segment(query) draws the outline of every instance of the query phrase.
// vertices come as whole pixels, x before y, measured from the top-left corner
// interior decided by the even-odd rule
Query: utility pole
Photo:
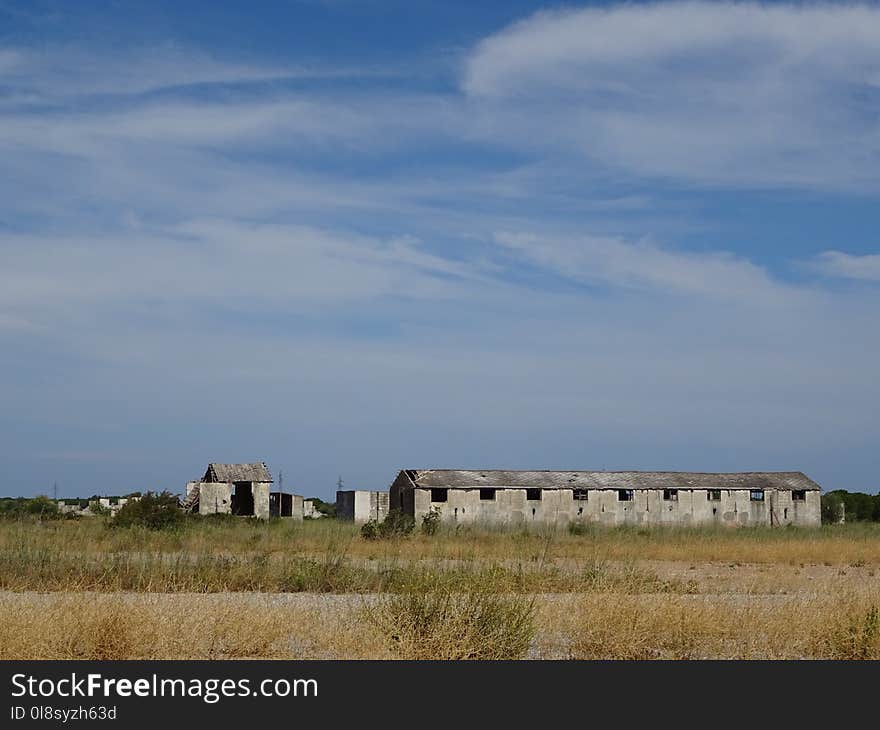
[[[344,484],[341,474],[338,478],[337,483],[337,490],[339,491],[343,491]]]
[[[53,501],[57,502],[58,498],[58,486],[57,481],[53,483]]]
[[[278,486],[279,491],[277,501],[277,516],[282,518],[283,514],[284,504],[283,496],[283,470],[279,469]]]

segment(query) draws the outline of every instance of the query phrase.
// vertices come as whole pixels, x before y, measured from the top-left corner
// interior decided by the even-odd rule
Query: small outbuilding
[[[186,486],[186,494],[182,505],[185,510],[202,514],[229,514],[256,517],[266,519],[270,516],[270,488],[273,481],[265,462],[229,464],[210,463],[201,480],[188,482]]]
[[[270,515],[274,517],[291,518],[295,520],[302,520],[304,516],[304,498],[300,495],[293,494],[285,492],[270,492],[269,497],[269,503]]]
[[[655,525],[697,525],[714,524],[747,526],[820,525],[820,486],[800,472],[697,473],[693,472],[519,471],[488,470],[402,469],[390,488],[390,508],[399,510],[419,521],[430,512],[439,513],[442,523],[528,524],[585,523]]]

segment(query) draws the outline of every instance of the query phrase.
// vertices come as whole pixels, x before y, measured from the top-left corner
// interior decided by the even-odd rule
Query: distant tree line
[[[41,519],[52,519],[61,517],[60,510],[55,502],[45,496],[39,496],[34,498],[14,497],[0,498],[0,517],[9,518],[35,517]]]
[[[843,514],[846,522],[880,522],[880,494],[873,495],[860,492],[849,492],[845,490],[834,490],[821,495],[821,514],[823,523],[838,523]]]
[[[42,520],[55,519],[75,519],[75,513],[63,513],[58,504],[75,505],[84,508],[91,506],[92,514],[101,514],[101,509],[97,501],[102,498],[98,494],[88,498],[66,498],[55,501],[44,495],[33,497],[0,497],[0,518],[37,518]],[[109,497],[111,504],[117,503],[121,497],[113,495]],[[140,491],[125,495],[125,497],[140,496]]]

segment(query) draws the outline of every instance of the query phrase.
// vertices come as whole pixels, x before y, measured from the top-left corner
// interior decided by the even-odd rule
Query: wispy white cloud
[[[302,311],[380,302],[391,295],[411,300],[441,301],[456,298],[459,280],[480,278],[480,272],[425,251],[414,237],[378,238],[293,225],[249,224],[237,220],[192,221],[161,230],[129,231],[125,236],[85,237],[58,235],[24,236],[0,235],[5,264],[0,272],[0,326],[21,321],[14,311],[47,324],[70,317],[89,316],[100,309],[119,309],[153,302],[174,309],[199,308],[205,310],[230,307],[239,312]]]
[[[840,278],[880,282],[880,254],[855,255],[837,251],[825,251],[815,258],[810,264],[812,268],[827,275]]]
[[[99,49],[88,51],[77,45],[49,47],[43,50],[9,47],[0,49],[0,77],[7,88],[26,89],[34,99],[54,103],[80,96],[104,95],[126,97],[196,85],[227,85],[285,81],[301,81],[359,77],[381,74],[387,77],[392,72],[350,67],[313,67],[225,58],[177,44],[167,43],[159,45],[110,54]]]
[[[869,5],[702,2],[660,2],[539,13],[483,40],[468,58],[462,88],[484,115],[484,124],[500,136],[524,145],[576,152],[583,158],[635,174],[720,184],[831,187],[877,186],[880,140],[876,120],[880,105],[876,82],[880,61],[880,8]]]
[[[552,270],[561,276],[580,281],[619,288],[648,290],[664,293],[736,302],[746,306],[765,306],[797,301],[803,293],[772,278],[766,270],[745,258],[726,252],[693,253],[664,249],[648,240],[630,241],[615,237],[539,235],[528,233],[499,232],[495,237],[498,242],[534,264]]]

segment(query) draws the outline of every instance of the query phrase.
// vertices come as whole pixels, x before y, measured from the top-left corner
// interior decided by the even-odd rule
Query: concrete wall
[[[380,521],[384,520],[388,513],[390,504],[389,501],[389,493],[382,491],[373,491],[369,493],[370,495],[370,502],[369,507],[371,518]]]
[[[270,515],[269,503],[270,483],[258,482],[252,482],[251,484],[254,501],[254,516],[261,519],[268,519]],[[300,516],[301,514],[301,498],[300,499]]]
[[[751,501],[749,490],[721,490],[721,500],[711,500],[707,490],[678,490],[676,499],[665,500],[663,490],[635,490],[632,501],[620,501],[617,490],[588,490],[587,500],[575,500],[572,489],[541,489],[541,500],[528,500],[526,489],[495,489],[495,500],[481,500],[479,489],[447,489],[447,502],[431,502],[431,489],[418,489],[411,490],[411,498],[404,492],[398,497],[404,508],[419,524],[423,516],[430,511],[439,511],[443,523],[523,524],[566,524],[572,522],[595,523],[611,526],[627,524],[640,525],[696,525],[715,524],[737,526],[781,525],[791,524],[806,526],[820,524],[820,495],[818,491],[806,491],[805,501],[793,501],[791,492],[786,490],[764,490],[764,501]]]
[[[232,506],[232,495],[234,486],[230,483],[196,482],[188,482],[187,487],[187,497],[197,483],[199,487],[199,496],[198,513],[203,515],[212,514],[231,514]]]
[[[304,515],[304,498],[300,495],[288,493],[270,492],[270,511],[271,515],[281,517],[285,519],[302,520]],[[289,510],[289,514],[285,512]]]
[[[336,515],[338,519],[352,520],[356,523],[361,524],[373,519],[381,521],[387,515],[389,508],[389,493],[383,492],[360,490],[337,491],[336,502]]]

